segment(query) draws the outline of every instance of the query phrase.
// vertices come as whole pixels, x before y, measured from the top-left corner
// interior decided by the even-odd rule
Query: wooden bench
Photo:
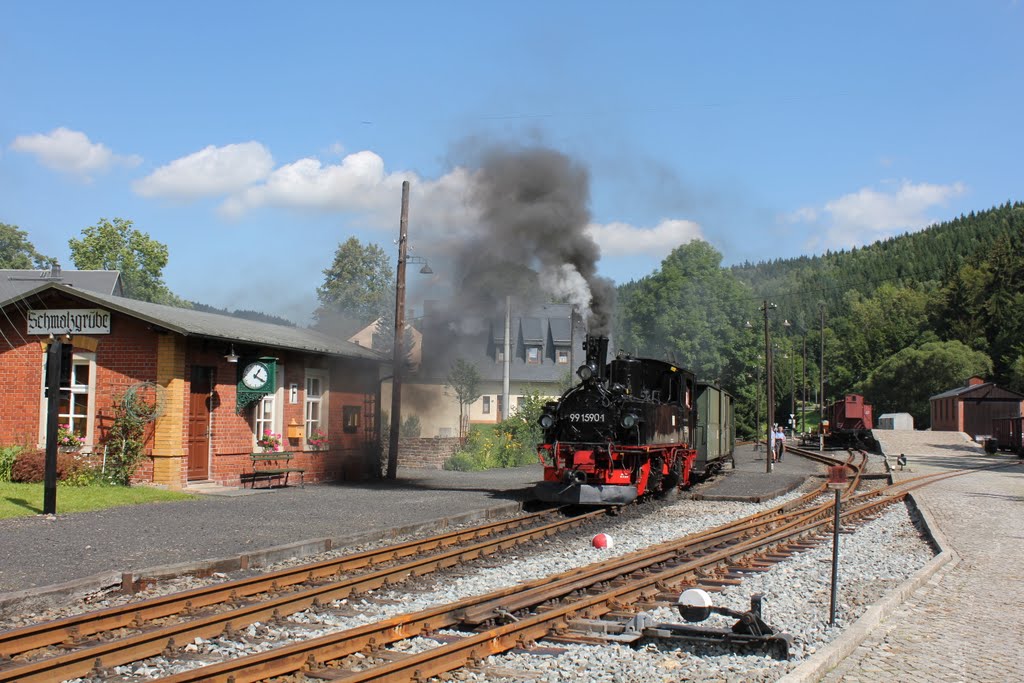
[[[289,475],[296,472],[300,477],[300,487],[304,487],[304,468],[289,466],[294,456],[289,452],[262,452],[251,454],[251,458],[253,471],[242,475],[242,480],[249,479],[252,483],[252,487],[255,488],[256,481],[263,479],[267,480],[269,488],[275,479],[281,481],[282,485],[287,486]]]

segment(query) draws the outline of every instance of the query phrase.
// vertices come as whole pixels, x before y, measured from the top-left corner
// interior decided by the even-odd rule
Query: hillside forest
[[[863,247],[816,256],[722,267],[722,256],[706,242],[692,242],[674,249],[653,274],[620,286],[616,346],[629,353],[667,359],[694,370],[699,378],[718,381],[737,397],[737,433],[752,436],[757,411],[764,417],[765,317],[768,323],[774,377],[776,420],[783,424],[795,412],[798,430],[804,395],[810,404],[818,403],[823,365],[826,402],[848,393],[863,393],[876,413],[911,412],[917,428],[929,427],[929,396],[963,385],[972,374],[1024,393],[1024,204],[1017,201]]]
[[[878,415],[888,412],[911,412],[919,429],[929,427],[929,396],[963,385],[972,374],[1024,393],[1024,202],[1009,203],[859,248],[815,256],[722,266],[723,256],[708,242],[694,241],[671,250],[653,273],[619,286],[613,342],[617,351],[668,360],[694,371],[698,378],[718,382],[736,397],[738,435],[753,436],[758,415],[764,431],[766,322],[773,370],[775,419],[784,424],[793,413],[799,430],[803,405],[816,416],[823,381],[826,402],[848,393],[863,393]],[[128,297],[284,324],[291,322],[255,311],[224,311],[176,297],[163,283],[162,271],[168,260],[167,248],[123,219],[102,220],[69,242],[74,267],[121,270]],[[391,264],[383,250],[351,238],[340,245],[317,293],[320,305],[314,316],[320,329],[334,329],[336,319],[363,324],[387,319],[394,300]],[[46,268],[54,259],[37,252],[23,229],[0,223],[0,268]],[[394,337],[384,328],[381,339]]]

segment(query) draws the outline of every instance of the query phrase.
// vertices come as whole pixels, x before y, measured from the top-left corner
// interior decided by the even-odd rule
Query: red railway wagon
[[[847,394],[843,398],[829,405],[826,412],[829,423],[826,428],[826,440],[831,446],[873,449],[877,446],[872,434],[873,424],[873,409],[871,405],[864,402],[863,396],[856,394]]]
[[[848,394],[842,399],[837,401],[830,405],[828,411],[830,431],[849,430],[873,430],[873,409],[871,405],[864,402],[863,396],[856,394]]]
[[[1018,454],[1024,457],[1024,443],[1022,443],[1022,432],[1024,432],[1024,417],[1018,416],[1014,417],[996,418],[992,420],[992,435],[999,450],[1010,451]]]

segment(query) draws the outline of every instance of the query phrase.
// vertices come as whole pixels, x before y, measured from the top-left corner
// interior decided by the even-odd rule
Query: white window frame
[[[254,402],[253,420],[251,425],[253,430],[252,447],[252,452],[258,452],[263,450],[255,443],[262,434],[264,429],[269,428],[273,434],[281,434],[281,449],[285,450],[287,442],[282,429],[285,397],[284,367],[279,364],[276,368],[276,381],[277,387],[274,393],[265,395],[258,401]],[[268,403],[270,408],[268,417],[267,412]]]
[[[487,415],[491,415],[491,398],[488,394],[482,397],[482,414]]]
[[[319,428],[322,433],[329,435],[327,414],[328,408],[328,379],[329,375],[328,371],[322,369],[306,368],[305,373],[303,410],[304,420],[304,430],[303,443],[308,446],[307,440],[314,426]],[[319,382],[320,388],[319,396],[310,396],[310,380],[315,380]],[[319,409],[319,417],[315,421],[310,418],[310,409],[313,404],[317,404]]]
[[[70,391],[76,396],[85,396],[85,414],[83,418],[86,424],[84,440],[83,452],[92,452],[94,443],[96,369],[95,352],[72,352],[72,377],[74,377],[74,366],[87,366],[89,375],[88,385],[75,385],[69,388],[62,386],[60,392]],[[38,442],[40,448],[46,448],[46,426],[48,407],[48,401],[46,395],[46,353],[42,355],[41,367],[39,437]],[[58,424],[66,424],[63,417],[58,417]]]

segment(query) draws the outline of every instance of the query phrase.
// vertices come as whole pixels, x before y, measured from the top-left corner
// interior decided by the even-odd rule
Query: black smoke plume
[[[490,315],[504,310],[504,297],[509,293],[521,300],[532,301],[556,299],[575,304],[592,334],[608,334],[614,306],[614,283],[595,274],[600,248],[585,231],[591,217],[589,209],[589,173],[583,166],[557,151],[545,148],[490,147],[480,155],[479,170],[475,173],[471,200],[479,212],[480,228],[460,245],[456,261],[456,273],[459,283],[456,308],[464,313]]]

